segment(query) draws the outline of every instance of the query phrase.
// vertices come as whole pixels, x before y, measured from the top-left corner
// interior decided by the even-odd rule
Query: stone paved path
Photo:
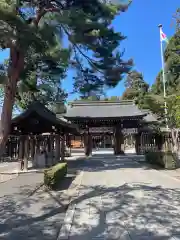
[[[77,240],[102,240],[107,239],[111,240],[115,239],[122,240],[145,240],[149,239],[156,240],[174,240],[180,239],[180,182],[146,166],[143,162],[137,163],[138,157],[132,156],[117,157],[110,155],[104,155],[98,154],[87,160],[83,173],[78,193],[72,202],[66,215],[58,240],[62,239]]]
[[[70,176],[66,178],[66,182],[62,185],[62,189],[56,192],[49,191],[45,191],[42,185],[43,179],[43,173],[24,173],[16,178],[6,182],[0,184],[0,240],[56,240],[60,229],[63,222],[71,194],[67,189],[72,180]],[[69,190],[72,191],[73,189]]]

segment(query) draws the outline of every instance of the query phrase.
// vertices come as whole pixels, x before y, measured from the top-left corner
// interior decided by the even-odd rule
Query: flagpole
[[[166,87],[165,83],[166,85],[165,73],[164,60],[163,47],[161,38],[162,24],[160,24],[158,25],[160,32],[160,40],[161,54],[162,70],[163,81],[163,85],[164,99],[164,108],[165,116],[166,128],[169,129],[168,124],[167,113],[167,109],[166,94]]]

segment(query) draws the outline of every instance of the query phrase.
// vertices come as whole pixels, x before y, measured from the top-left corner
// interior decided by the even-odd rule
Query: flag
[[[164,41],[168,43],[168,39],[166,35],[162,30],[161,28],[160,31],[160,38],[161,42]]]

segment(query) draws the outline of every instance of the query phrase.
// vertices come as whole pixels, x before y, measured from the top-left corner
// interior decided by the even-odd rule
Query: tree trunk
[[[19,78],[20,73],[23,68],[24,62],[24,56],[14,47],[13,46],[10,50],[10,64],[8,74],[8,79],[6,84],[4,88],[4,99],[1,116],[0,136],[0,156],[2,156],[4,152],[11,126],[12,112],[15,99],[15,97],[17,86],[17,82]]]
[[[179,130],[177,129],[172,129],[171,131],[172,137],[173,146],[173,150],[176,154],[178,151],[178,138]]]

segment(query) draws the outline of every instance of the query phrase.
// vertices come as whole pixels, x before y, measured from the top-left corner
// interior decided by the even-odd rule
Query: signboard
[[[127,128],[122,130],[123,134],[134,134],[138,133],[138,129],[136,128]]]
[[[99,133],[108,132],[113,133],[113,128],[111,127],[92,127],[94,128],[89,128],[89,132],[92,133]]]
[[[91,127],[93,128],[89,128],[89,132],[92,133],[105,133],[103,132],[108,133],[112,133],[114,132],[113,127]],[[122,133],[125,134],[134,134],[138,133],[138,129],[136,128],[124,128],[123,130],[122,128]]]

